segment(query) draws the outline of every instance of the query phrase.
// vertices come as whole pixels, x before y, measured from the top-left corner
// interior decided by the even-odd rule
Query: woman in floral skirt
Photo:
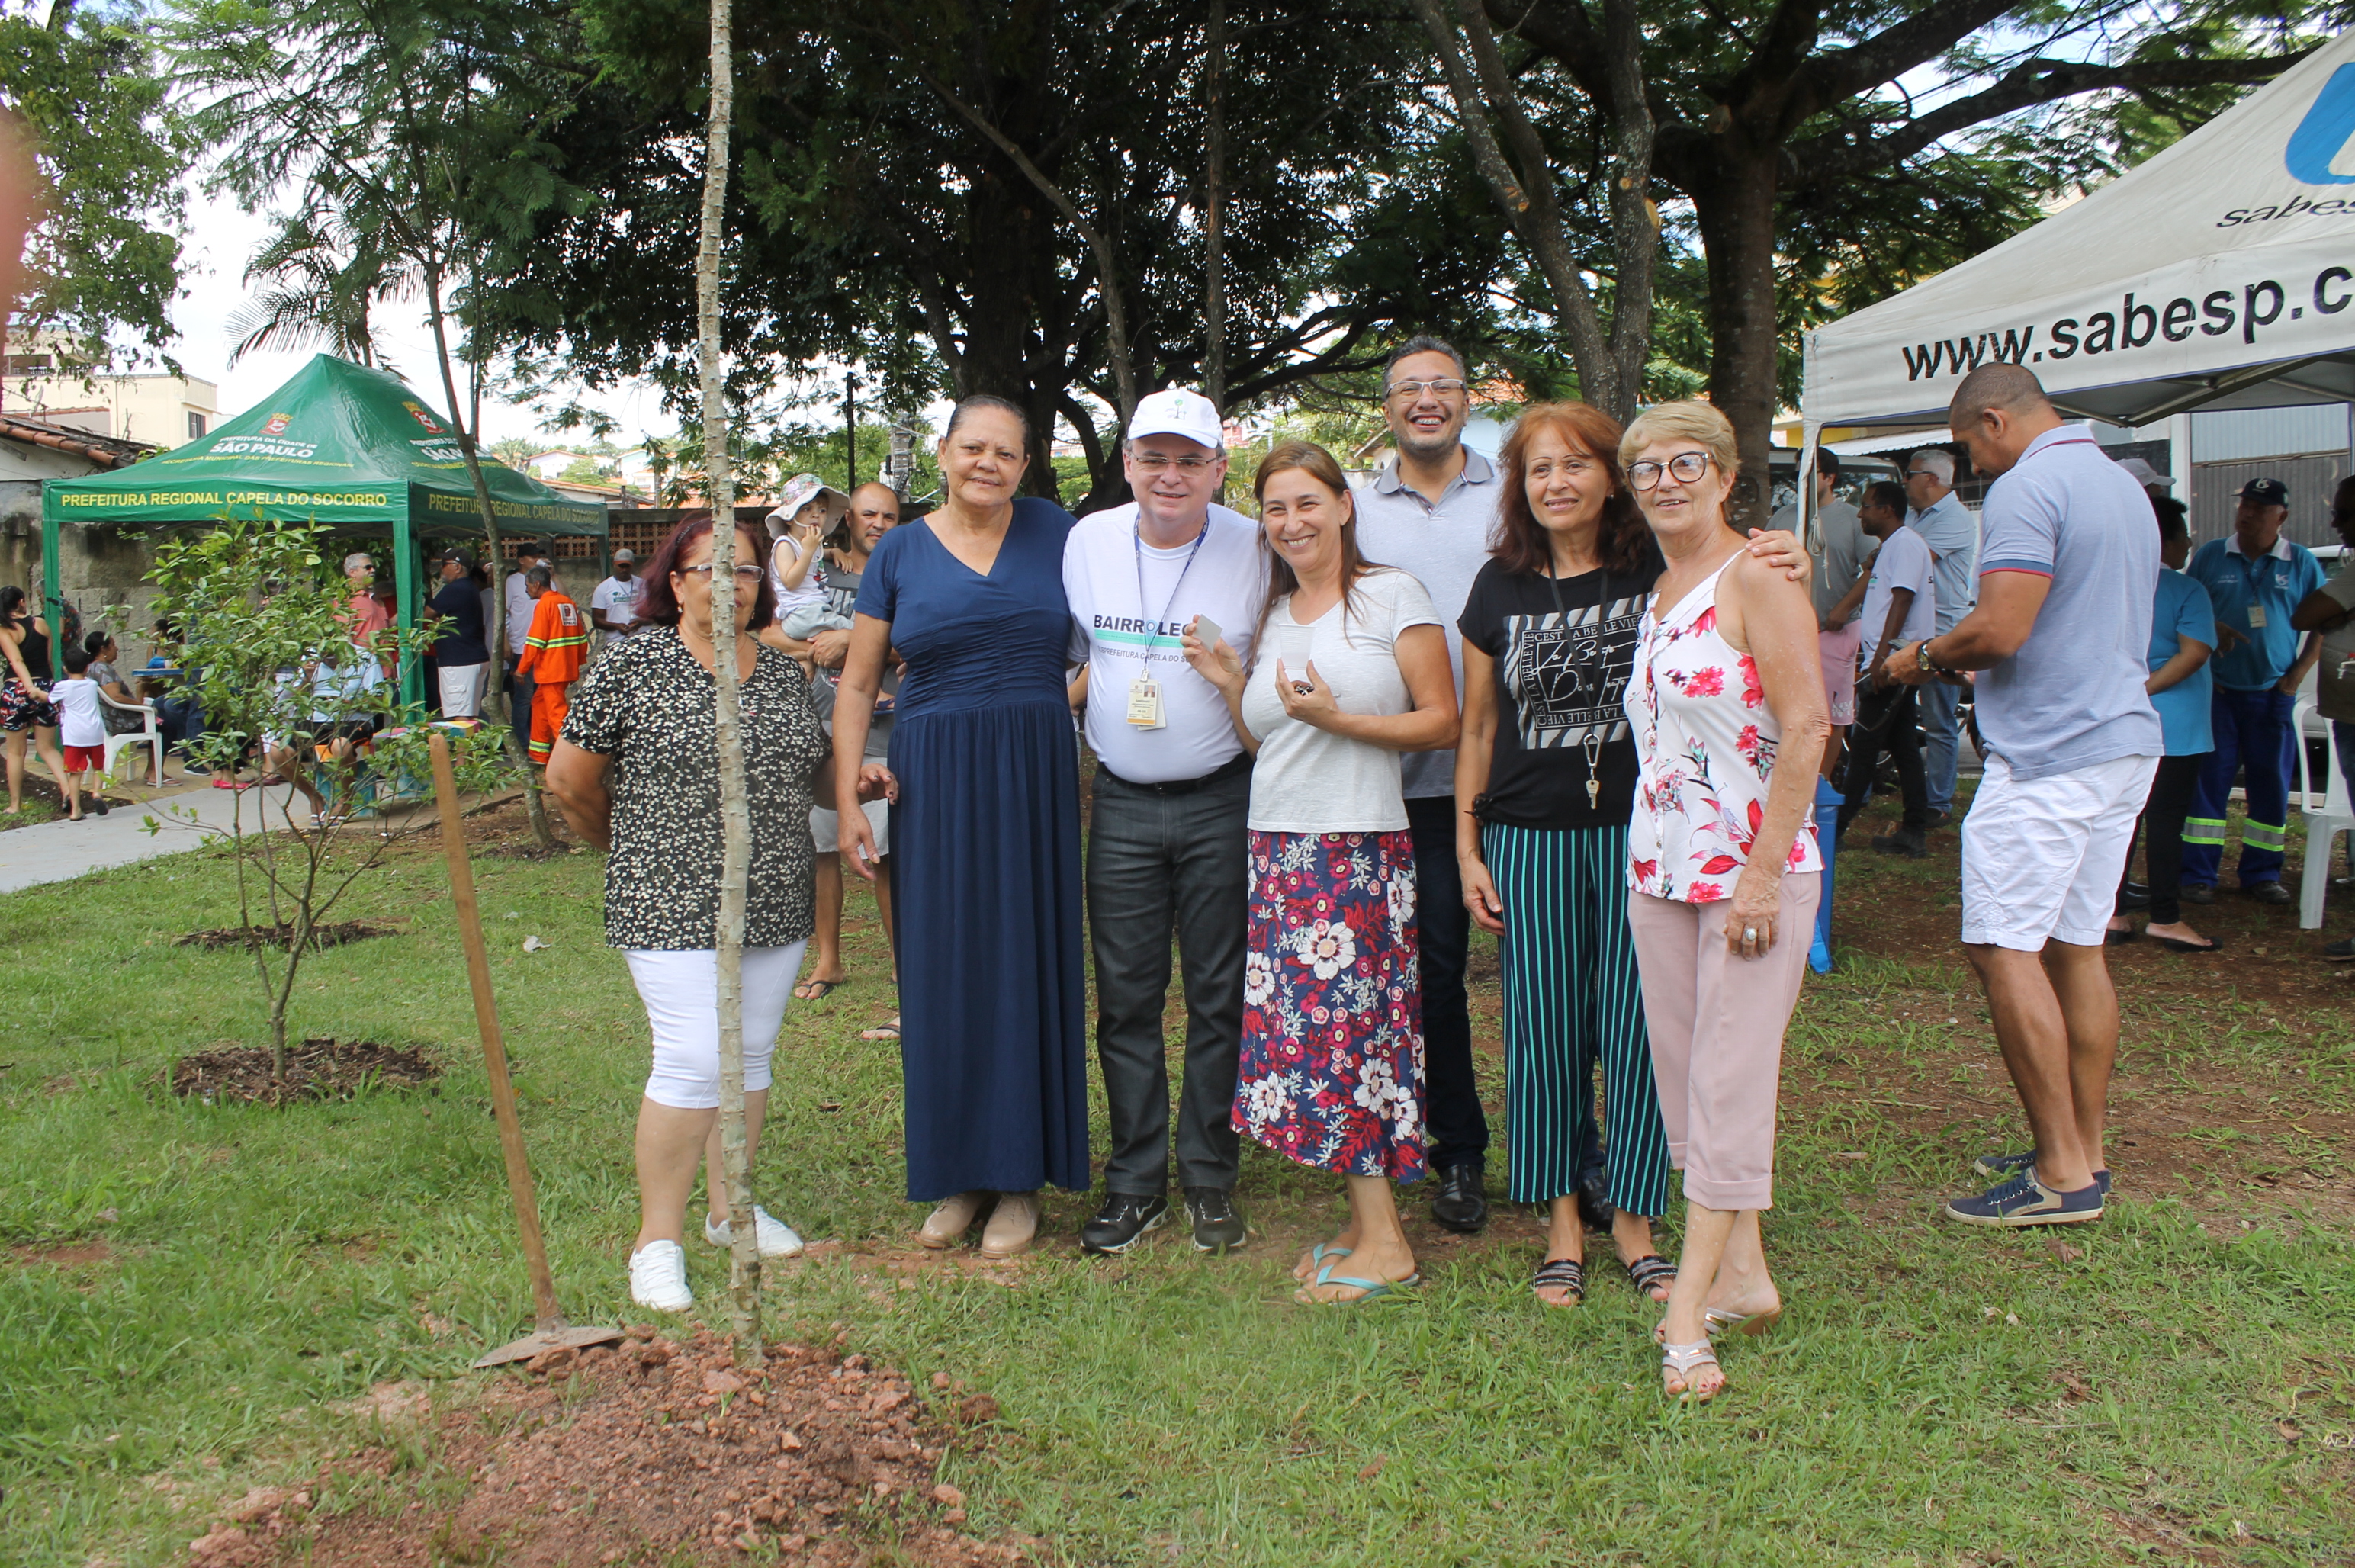
[[[1183,645],[1189,663],[1223,692],[1242,743],[1255,753],[1249,821],[1251,894],[1240,1082],[1232,1120],[1237,1129],[1303,1165],[1346,1177],[1350,1219],[1334,1241],[1311,1249],[1295,1270],[1304,1304],[1369,1301],[1419,1282],[1414,1257],[1401,1227],[1391,1183],[1423,1175],[1423,1046],[1416,942],[1414,857],[1401,786],[1399,753],[1452,747],[1459,720],[1442,625],[1423,588],[1411,574],[1366,562],[1357,549],[1353,500],[1332,454],[1310,443],[1283,443],[1262,462],[1253,482],[1271,559],[1269,595],[1249,670],[1221,637],[1206,647],[1189,624]]]

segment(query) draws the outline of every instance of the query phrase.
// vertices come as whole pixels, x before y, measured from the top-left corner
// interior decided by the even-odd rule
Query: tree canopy
[[[151,24],[136,0],[103,4],[55,0],[45,19],[0,14],[0,123],[34,156],[37,206],[25,246],[21,297],[14,302],[13,328],[23,334],[55,332],[69,339],[76,357],[101,364],[117,346],[162,357],[175,335],[166,312],[179,287],[182,260],[178,232],[186,206],[183,181],[194,144],[170,105]]]
[[[1340,407],[1399,336],[1439,332],[1528,397],[1587,394],[1617,410],[1702,389],[1731,413],[1758,466],[1775,405],[1795,394],[1797,330],[1881,297],[2017,232],[2054,195],[2108,177],[2275,74],[2340,19],[2333,6],[2108,0],[2071,7],[1985,0],[1713,0],[1700,10],[1651,0],[871,0],[858,6],[785,0],[737,20],[722,297],[736,443],[757,447],[814,400],[833,366],[859,368],[869,410],[906,415],[944,393],[1007,395],[1031,417],[1034,487],[1054,484],[1048,450],[1059,421],[1076,432],[1099,499],[1114,492],[1118,414],[1140,391],[1220,376],[1230,407]],[[430,97],[337,122],[336,136],[413,123],[474,149],[464,190],[388,187],[365,222],[304,208],[269,258],[292,308],[329,323],[400,280],[371,255],[378,236],[429,209],[464,274],[459,318],[527,387],[654,377],[698,428],[693,283],[708,73],[706,13],[694,0],[186,0],[187,34],[337,39],[372,31],[441,61]],[[274,42],[286,71],[370,101],[343,63],[359,51]],[[225,108],[214,122],[257,172],[294,136],[284,116],[240,127]]]

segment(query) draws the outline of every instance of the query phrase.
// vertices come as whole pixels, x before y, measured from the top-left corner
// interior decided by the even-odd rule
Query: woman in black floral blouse
[[[654,1063],[639,1112],[635,1145],[643,1220],[630,1264],[633,1300],[661,1310],[689,1308],[683,1243],[685,1212],[700,1163],[708,1168],[705,1240],[723,1249],[730,1241],[717,1115],[719,1084],[716,953],[721,847],[716,752],[711,596],[712,519],[708,513],[684,520],[648,566],[634,636],[608,646],[572,688],[572,708],[548,767],[548,784],[575,831],[610,853],[603,889],[607,942],[623,951],[649,1017]],[[738,528],[739,669],[752,840],[742,972],[747,1142],[756,1144],[770,1083],[773,1050],[814,923],[809,778],[827,747],[794,660],[747,635],[769,624],[775,609],[757,531]],[[803,1244],[789,1226],[757,1210],[759,1248],[767,1256],[792,1256]]]

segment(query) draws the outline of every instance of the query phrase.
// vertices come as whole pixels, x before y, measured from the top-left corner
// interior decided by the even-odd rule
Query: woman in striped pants
[[[1609,1189],[1615,1246],[1637,1289],[1665,1302],[1676,1270],[1655,1251],[1651,1218],[1665,1211],[1669,1155],[1655,1089],[1638,975],[1626,915],[1627,830],[1637,764],[1622,703],[1644,602],[1662,562],[1614,464],[1621,427],[1593,407],[1568,402],[1528,409],[1501,452],[1504,482],[1497,533],[1463,612],[1464,720],[1456,763],[1457,847],[1465,901],[1475,923],[1501,938],[1511,1200],[1550,1205],[1549,1240],[1532,1287],[1547,1306],[1568,1307],[1583,1297],[1583,1232],[1575,1196],[1598,1148],[1592,1081],[1599,1059],[1605,1078]]]

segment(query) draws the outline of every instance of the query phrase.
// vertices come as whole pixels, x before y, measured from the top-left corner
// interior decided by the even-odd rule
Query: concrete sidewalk
[[[0,892],[70,880],[86,873],[205,847],[229,829],[233,813],[241,809],[248,831],[264,822],[282,829],[292,789],[281,784],[238,792],[212,788],[207,781],[173,781],[161,791],[133,790],[139,798],[134,804],[114,804],[107,817],[90,816],[78,822],[62,819],[0,832]],[[307,821],[307,807],[296,804],[297,821]],[[144,825],[152,818],[161,823],[153,835]],[[197,826],[191,827],[186,814],[193,811]]]

